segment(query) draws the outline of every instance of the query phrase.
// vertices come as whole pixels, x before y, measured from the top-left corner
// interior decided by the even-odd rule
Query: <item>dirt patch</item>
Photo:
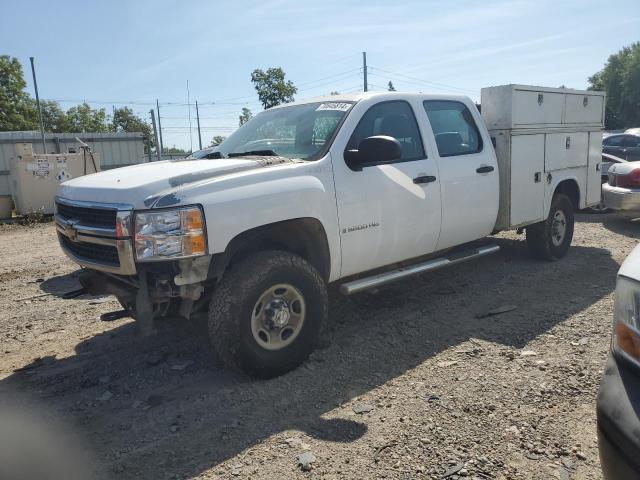
[[[64,300],[60,295],[77,287],[77,268],[60,253],[53,225],[1,226],[0,311],[0,398],[31,406],[33,415],[49,418],[75,437],[99,478],[353,478],[600,479],[595,426],[595,397],[608,350],[615,273],[640,234],[637,224],[614,215],[578,215],[573,248],[565,259],[551,264],[529,259],[522,237],[509,232],[495,238],[503,250],[497,255],[346,298],[333,293],[330,308],[331,325],[325,346],[299,369],[271,381],[255,382],[224,370],[210,348],[202,320],[162,322],[157,336],[140,339],[130,318],[108,323],[99,321],[100,314],[120,308],[113,297]]]

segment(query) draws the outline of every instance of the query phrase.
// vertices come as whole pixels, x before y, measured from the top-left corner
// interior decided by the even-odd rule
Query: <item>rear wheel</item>
[[[552,200],[548,218],[542,222],[528,226],[526,230],[526,240],[531,253],[536,258],[553,261],[562,258],[567,252],[571,244],[574,228],[574,218],[573,205],[570,199],[564,194],[555,194]]]
[[[314,349],[322,327],[327,317],[328,303],[325,283],[313,266],[297,255],[279,251],[264,251],[251,256],[234,266],[225,274],[211,300],[209,318],[209,331],[211,342],[226,365],[255,377],[268,378],[283,374],[301,364]]]

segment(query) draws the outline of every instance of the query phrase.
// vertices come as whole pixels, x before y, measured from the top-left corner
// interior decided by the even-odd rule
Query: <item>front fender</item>
[[[213,192],[200,189],[189,192],[189,203],[203,205],[207,227],[209,253],[214,254],[224,252],[232,239],[246,231],[269,224],[300,218],[313,218],[321,223],[326,233],[331,261],[329,281],[336,279],[340,271],[340,252],[335,199],[332,180],[329,172],[329,178],[312,174],[313,170],[304,173],[283,177],[276,177],[257,179],[249,183],[235,182]]]

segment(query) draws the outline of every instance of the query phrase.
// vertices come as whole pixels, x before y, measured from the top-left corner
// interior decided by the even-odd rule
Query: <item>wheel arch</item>
[[[571,177],[569,178],[564,178],[558,182],[553,191],[553,195],[548,198],[546,207],[547,215],[548,216],[553,196],[559,193],[565,194],[570,200],[575,211],[581,208],[581,200],[583,200],[579,184],[576,178]]]
[[[327,235],[324,227],[318,219],[310,217],[304,217],[267,224],[253,228],[239,234],[229,242],[223,253],[214,254],[209,272],[209,278],[217,281],[221,278],[227,268],[248,255],[262,250],[281,250],[290,252],[300,256],[309,262],[320,274],[324,281],[328,282],[331,271],[331,257]]]

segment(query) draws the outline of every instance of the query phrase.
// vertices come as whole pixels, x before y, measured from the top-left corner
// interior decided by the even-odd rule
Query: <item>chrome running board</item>
[[[340,287],[341,294],[349,295],[360,292],[364,290],[376,287],[415,275],[451,266],[490,254],[497,253],[501,248],[497,245],[487,245],[469,250],[452,253],[446,256],[429,260],[425,262],[407,266],[401,267],[397,269],[344,283]]]

